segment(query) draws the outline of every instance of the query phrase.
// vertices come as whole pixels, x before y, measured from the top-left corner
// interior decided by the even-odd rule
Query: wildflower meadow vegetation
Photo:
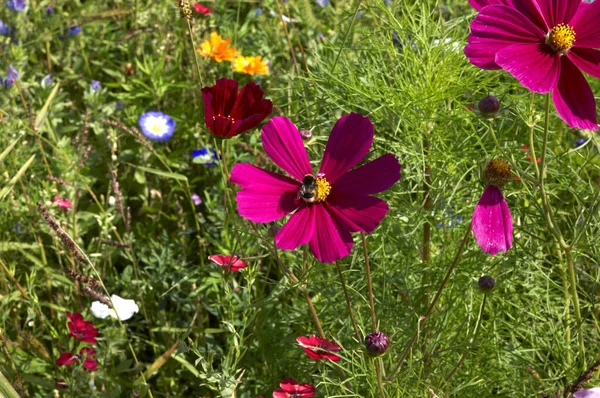
[[[0,397],[380,397],[600,397],[600,162],[597,114],[600,85],[600,0],[225,0],[196,2],[191,0],[0,0]]]

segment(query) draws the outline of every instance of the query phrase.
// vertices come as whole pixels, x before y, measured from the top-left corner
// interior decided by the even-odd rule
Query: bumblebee
[[[318,196],[317,178],[312,174],[308,174],[304,176],[302,181],[302,185],[298,193],[298,198],[302,198],[305,202],[309,203],[313,203]]]

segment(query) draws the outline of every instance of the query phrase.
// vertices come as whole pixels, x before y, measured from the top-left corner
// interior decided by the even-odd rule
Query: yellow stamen
[[[331,186],[324,177],[320,177],[316,179],[317,191],[317,195],[315,199],[315,202],[321,202],[325,200],[329,194],[331,190]]]
[[[561,23],[553,28],[549,33],[546,41],[549,46],[555,51],[559,52],[563,52],[571,48],[575,41],[575,31],[571,26]]]
[[[500,158],[496,158],[488,162],[485,169],[484,176],[487,184],[494,185],[501,187],[509,181],[511,177],[511,173],[510,168],[507,162]]]

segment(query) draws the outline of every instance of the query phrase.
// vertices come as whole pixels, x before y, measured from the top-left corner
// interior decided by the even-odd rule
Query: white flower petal
[[[114,294],[110,296],[114,309],[109,308],[108,306],[98,301],[92,302],[91,310],[94,316],[104,319],[109,316],[117,320],[117,313],[121,321],[129,320],[135,313],[139,312],[139,308],[134,300],[124,299]]]

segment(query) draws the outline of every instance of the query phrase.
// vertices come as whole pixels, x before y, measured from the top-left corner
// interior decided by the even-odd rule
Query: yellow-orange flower
[[[252,75],[259,74],[264,75],[268,75],[269,71],[267,62],[263,60],[261,56],[253,56],[245,57],[240,55],[234,59],[233,63],[233,67],[235,71]]]
[[[231,61],[235,58],[237,54],[237,50],[233,47],[229,47],[231,40],[229,39],[225,40],[221,37],[216,32],[212,32],[210,36],[210,40],[206,40],[201,43],[198,51],[202,56],[206,57],[210,57],[219,63],[223,61]]]

